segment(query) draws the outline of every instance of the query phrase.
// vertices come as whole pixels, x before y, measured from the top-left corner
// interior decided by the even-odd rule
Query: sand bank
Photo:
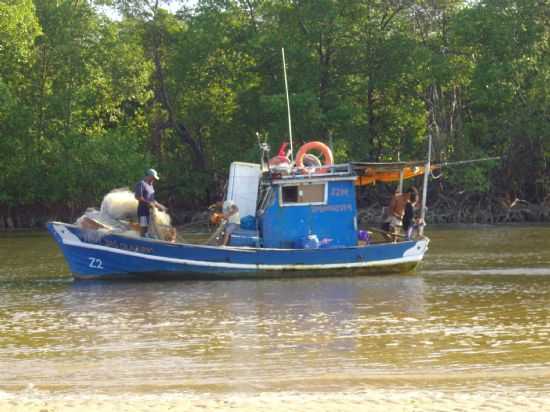
[[[97,412],[132,412],[173,411],[200,412],[209,411],[224,412],[229,411],[250,412],[254,411],[271,412],[300,412],[304,411],[323,412],[355,412],[359,411],[380,412],[439,411],[520,411],[524,412],[550,410],[550,392],[507,391],[476,391],[470,392],[435,390],[384,390],[378,389],[357,393],[279,393],[239,394],[210,394],[198,395],[172,394],[153,396],[78,396],[74,395],[54,396],[5,395],[0,398],[0,412],[58,412],[62,411]]]

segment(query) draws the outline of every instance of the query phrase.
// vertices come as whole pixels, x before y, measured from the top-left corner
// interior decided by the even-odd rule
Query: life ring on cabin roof
[[[297,153],[296,158],[296,167],[304,172],[308,172],[308,167],[304,165],[304,158],[308,152],[313,150],[322,154],[323,162],[324,166],[330,166],[334,164],[333,154],[330,148],[325,144],[321,142],[317,141],[313,141],[307,143],[300,147]],[[331,169],[324,167],[322,168],[314,169],[315,172],[325,173]]]

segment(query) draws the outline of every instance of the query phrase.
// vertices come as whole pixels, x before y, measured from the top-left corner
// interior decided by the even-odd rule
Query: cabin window
[[[298,203],[298,186],[283,186],[282,188],[282,192],[283,204],[290,203]]]
[[[308,184],[286,185],[281,187],[281,203],[283,206],[288,205],[318,204],[322,204],[326,203],[326,184],[322,183],[320,184]]]

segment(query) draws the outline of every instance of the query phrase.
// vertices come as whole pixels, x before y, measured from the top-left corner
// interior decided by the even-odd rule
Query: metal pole
[[[404,169],[401,169],[400,172],[400,178],[399,182],[398,191],[400,194],[403,193],[403,187],[404,173]]]
[[[288,119],[289,136],[290,142],[290,157],[291,163],[293,160],[293,140],[292,135],[291,116],[289,100],[288,85],[287,80],[286,65],[284,49],[283,47],[282,49],[283,68],[284,74],[285,88],[287,105]]]
[[[428,155],[427,160],[424,167],[424,175],[422,196],[421,215],[421,219],[424,223],[426,212],[427,193],[428,181],[429,175],[431,171],[431,157],[432,137],[429,133],[428,140],[429,145],[428,150]],[[424,226],[422,224],[419,229],[420,236],[424,235],[423,234],[423,230]]]

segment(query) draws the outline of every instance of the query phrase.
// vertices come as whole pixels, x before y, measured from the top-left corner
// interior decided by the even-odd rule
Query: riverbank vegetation
[[[337,161],[379,161],[424,159],[430,133],[436,162],[500,156],[502,160],[443,169],[443,176],[430,184],[431,211],[440,210],[437,219],[453,221],[497,221],[509,219],[546,220],[550,217],[550,176],[548,164],[550,153],[550,11],[545,0],[395,0],[199,0],[191,5],[173,0],[168,6],[156,0],[3,0],[0,11],[0,228],[41,224],[45,218],[75,218],[88,206],[96,206],[111,188],[134,185],[148,166],[160,171],[159,199],[176,210],[198,210],[221,197],[229,163],[234,160],[258,162],[256,131],[268,141],[274,152],[288,137],[281,48],[286,52],[295,144],[317,139],[332,144]],[[520,206],[532,212],[516,212]]]

